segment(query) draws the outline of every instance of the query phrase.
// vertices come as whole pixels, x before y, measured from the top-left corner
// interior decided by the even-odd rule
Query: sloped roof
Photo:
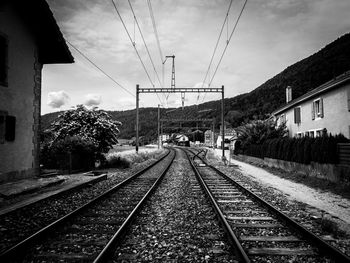
[[[339,87],[340,85],[350,81],[350,71],[348,71],[327,82],[314,89],[290,102],[283,106],[271,113],[273,115],[279,114],[301,103],[328,91],[335,88]]]
[[[59,28],[46,0],[23,1],[21,0],[7,0],[6,2],[14,5],[20,16],[29,29],[34,35],[38,45],[39,55],[39,61],[44,64],[59,63],[73,63],[74,59]]]

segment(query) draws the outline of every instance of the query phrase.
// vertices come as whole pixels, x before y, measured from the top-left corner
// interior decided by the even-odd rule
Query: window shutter
[[[0,114],[0,144],[4,143],[5,141],[5,115],[1,115],[1,111]]]
[[[8,141],[14,141],[15,139],[15,131],[16,121],[16,117],[12,116],[6,116],[5,133],[5,140]]]
[[[320,117],[323,118],[324,116],[323,102],[323,98],[320,98]]]
[[[5,36],[0,35],[0,84],[5,85],[6,85],[7,79],[7,48],[8,50],[7,44],[7,40]]]
[[[294,123],[295,123],[297,124],[301,122],[301,120],[300,107],[296,107],[298,108],[294,108]]]
[[[348,107],[348,111],[350,111],[350,87],[348,87],[347,92]]]
[[[312,102],[312,106],[311,104],[312,109],[311,114],[312,112],[312,120],[316,119],[315,118],[315,102]]]

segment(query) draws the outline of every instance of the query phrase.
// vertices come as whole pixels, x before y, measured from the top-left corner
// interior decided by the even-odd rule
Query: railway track
[[[235,252],[242,262],[350,262],[350,258],[340,251],[309,231],[299,224],[256,195],[249,185],[244,185],[244,183],[235,181],[223,173],[207,163],[204,159],[205,152],[201,151],[195,152],[188,150],[186,152],[196,176],[207,196],[211,202]]]
[[[175,157],[175,151],[169,151],[171,152],[160,161],[155,163],[129,178],[120,183],[86,204],[52,223],[29,237],[10,248],[0,255],[0,262],[12,262],[16,261],[35,262],[104,262],[114,250],[123,235],[146,200],[155,189],[170,167]]]

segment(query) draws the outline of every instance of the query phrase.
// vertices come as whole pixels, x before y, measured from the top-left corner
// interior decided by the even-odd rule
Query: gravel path
[[[174,163],[158,189],[145,206],[122,245],[117,250],[114,262],[236,262],[231,255],[220,226],[218,224],[213,211],[209,205],[197,182],[193,173],[188,166],[186,158],[182,151],[177,150],[178,155]]]

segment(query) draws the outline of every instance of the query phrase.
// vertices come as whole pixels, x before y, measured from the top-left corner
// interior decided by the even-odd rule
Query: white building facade
[[[302,137],[306,136],[315,137],[321,136],[326,133],[329,134],[343,134],[345,137],[350,138],[350,71],[343,74],[311,91],[296,99],[291,101],[284,106],[273,112],[272,115],[280,121],[278,122],[286,122],[286,124],[290,137]]]

